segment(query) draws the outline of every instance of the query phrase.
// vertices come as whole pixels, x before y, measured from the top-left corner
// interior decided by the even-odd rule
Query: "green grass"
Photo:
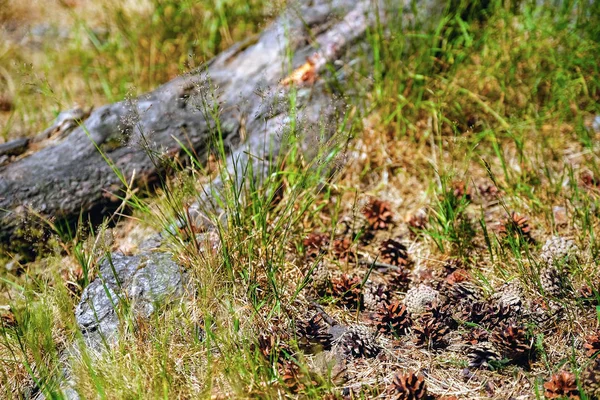
[[[212,172],[196,158],[173,176],[164,176],[155,196],[143,196],[129,188],[120,195],[132,216],[118,219],[116,234],[129,230],[132,224],[170,233],[165,246],[190,275],[191,291],[181,300],[161,308],[148,320],[136,320],[125,302],[119,313],[125,327],[118,344],[98,357],[84,351],[70,364],[82,398],[247,398],[322,398],[329,393],[340,393],[345,384],[334,379],[330,366],[316,368],[317,358],[299,351],[292,326],[303,318],[311,297],[337,319],[347,324],[358,323],[366,314],[338,307],[335,293],[320,295],[311,291],[319,262],[326,263],[331,274],[358,273],[365,283],[381,276],[374,268],[339,259],[332,250],[311,261],[304,258],[302,240],[309,232],[323,232],[332,240],[350,237],[357,252],[378,255],[377,241],[401,235],[419,271],[440,274],[447,260],[460,260],[489,298],[507,281],[521,282],[526,300],[563,303],[564,317],[548,330],[528,320],[526,328],[538,355],[529,370],[504,362],[497,371],[476,371],[482,378],[501,381],[494,398],[506,398],[509,387],[543,399],[543,383],[563,368],[579,376],[589,362],[581,349],[582,336],[597,329],[598,315],[591,303],[575,296],[557,299],[545,293],[541,284],[539,252],[546,239],[556,234],[573,238],[582,253],[576,266],[566,266],[568,280],[577,288],[587,283],[598,297],[597,279],[599,186],[583,184],[580,174],[589,169],[598,181],[597,133],[590,128],[590,119],[600,114],[599,12],[579,1],[557,8],[522,3],[518,8],[494,1],[486,11],[453,3],[438,26],[418,18],[409,25],[395,19],[368,32],[369,49],[355,57],[349,82],[331,82],[336,91],[359,93],[337,137],[310,161],[302,157],[296,134],[302,130],[293,122],[283,136],[289,140],[263,180],[255,179],[251,164],[235,166],[236,172],[221,168],[226,155],[217,122],[213,133],[217,173],[225,184],[216,195],[219,211],[204,210],[215,228],[214,235],[196,235],[187,206],[203,192]],[[212,1],[203,8],[192,2],[154,1],[150,19],[130,14],[114,5],[104,11],[114,17],[114,29],[98,43],[83,20],[76,21],[93,44],[67,49],[65,60],[48,51],[49,66],[79,63],[88,92],[109,101],[123,98],[129,90],[125,77],[136,76],[136,93],[150,88],[184,70],[189,50],[201,55],[196,60],[206,59],[237,38],[256,30],[266,5]],[[86,236],[82,220],[77,231],[54,236],[54,251],[17,271],[3,271],[2,284],[17,325],[0,327],[0,380],[4,396],[18,398],[34,383],[48,397],[60,398],[61,351],[80,338],[72,313],[80,295],[111,247],[104,242],[106,227]],[[466,364],[464,354],[415,348],[410,337],[402,336],[402,345],[386,365],[401,369],[428,370],[431,392],[486,396],[479,382],[462,383],[461,370]],[[388,387],[392,372],[376,362],[357,365],[349,361],[349,384],[366,387],[356,390],[354,398],[370,398]],[[369,239],[359,218],[369,195],[390,202],[396,223]],[[508,235],[497,228],[514,211],[529,218],[533,240],[507,226]],[[411,234],[404,220],[424,207],[428,226]],[[351,137],[348,162],[332,180],[328,174],[344,148],[347,137]],[[271,333],[279,342],[266,357],[261,353],[260,334]],[[478,191],[490,183],[501,191],[495,202],[483,200]],[[198,106],[207,118],[219,121],[218,112],[206,98]],[[293,362],[300,370],[290,379],[281,368]],[[352,221],[351,234],[339,233],[345,219]],[[48,100],[24,100],[44,110]],[[18,107],[15,112],[24,123],[27,111]],[[371,80],[368,92],[356,85]],[[295,98],[292,90],[288,106],[294,111]],[[216,242],[220,243],[213,252],[204,250]],[[359,375],[372,369],[372,377]]]
[[[49,36],[41,38],[40,50],[34,46],[7,41],[0,46],[0,90],[12,101],[13,109],[0,115],[2,123],[0,135],[4,140],[21,136],[33,136],[49,126],[59,112],[71,108],[76,104],[85,109],[122,100],[128,95],[138,95],[153,89],[178,75],[197,67],[234,43],[258,31],[260,26],[271,19],[270,13],[276,3],[259,0],[246,1],[228,0],[150,0],[142,2],[124,2],[113,0],[105,0],[93,5],[83,4],[76,8],[61,6],[52,1],[46,1],[35,7],[48,11],[45,18],[27,21],[27,12],[18,4],[8,4],[5,19],[15,19],[26,26],[45,23],[68,32],[69,40]]]

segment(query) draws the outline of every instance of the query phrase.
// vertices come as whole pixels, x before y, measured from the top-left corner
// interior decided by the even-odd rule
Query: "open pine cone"
[[[353,241],[348,237],[344,237],[342,238],[338,238],[333,241],[333,253],[337,258],[340,262],[354,261],[356,258],[356,254],[353,248]]]
[[[600,333],[596,333],[591,335],[586,336],[586,341],[584,344],[584,348],[586,351],[586,355],[589,357],[593,357],[600,352]]]
[[[575,375],[569,372],[563,371],[552,376],[550,380],[544,383],[545,397],[549,399],[561,399],[565,398],[579,400],[580,396],[575,377]]]
[[[429,286],[421,284],[408,290],[405,296],[404,303],[411,314],[422,314],[430,306],[434,303],[438,302],[440,296],[438,291]]]
[[[442,321],[437,320],[433,318],[420,318],[413,328],[413,332],[415,335],[415,344],[419,347],[424,347],[434,349],[444,347],[447,343],[445,337],[450,331],[449,327]]]
[[[395,301],[388,305],[381,306],[375,317],[377,330],[382,333],[391,333],[397,335],[405,334],[408,330],[411,324],[410,316],[409,316],[405,305],[397,301]]]
[[[303,241],[303,244],[305,252],[305,256],[308,258],[316,258],[320,255],[326,253],[329,243],[329,236],[319,233],[314,232],[309,234]]]
[[[580,377],[582,383],[582,387],[585,391],[589,398],[594,399],[600,399],[600,357],[594,360],[582,373]]]
[[[469,349],[467,356],[469,360],[469,368],[489,368],[491,365],[491,363],[500,361],[502,358],[498,351],[491,343],[487,342],[481,342],[474,345]]]
[[[367,327],[359,325],[355,325],[348,328],[348,329],[336,342],[337,345],[341,346],[343,352],[346,356],[354,358],[372,358],[377,356],[381,350],[381,349],[375,337]]]
[[[540,271],[540,281],[544,294],[556,297],[562,297],[571,291],[572,288],[568,279],[568,275],[564,273],[554,266],[549,266]]]
[[[399,373],[394,376],[393,381],[389,389],[391,399],[398,400],[422,400],[426,399],[428,400],[434,398],[428,394],[426,385],[422,374],[417,375],[413,371],[405,374]]]
[[[278,364],[283,364],[287,356],[293,354],[292,350],[286,342],[276,333],[263,333],[259,335],[257,342],[260,353],[270,362],[275,362]]]
[[[331,280],[332,288],[332,293],[334,297],[338,298],[338,303],[343,306],[350,308],[360,308],[363,304],[361,286],[362,281],[359,277],[354,275],[343,274]]]
[[[314,386],[318,384],[318,383],[309,373],[304,371],[293,361],[287,361],[280,366],[279,371],[283,383],[291,393],[295,393],[296,394],[305,390],[307,385]]]
[[[579,255],[579,251],[575,243],[571,240],[558,236],[554,236],[546,241],[542,248],[540,255],[541,260],[548,265],[559,265],[563,263],[569,263],[569,262],[577,259]]]
[[[390,264],[396,266],[408,268],[412,265],[406,246],[397,240],[391,239],[383,241],[380,247],[380,258],[382,261]]]
[[[522,238],[530,242],[534,241],[531,235],[531,227],[528,222],[528,218],[524,216],[520,215],[513,211],[510,216],[501,225],[499,229],[499,233],[504,237],[513,236],[517,236]]]
[[[392,296],[386,285],[382,283],[373,283],[372,281],[368,281],[365,285],[363,292],[363,298],[364,304],[366,308],[372,310],[376,310],[383,306],[388,305]]]
[[[376,199],[372,199],[365,207],[363,210],[363,213],[367,219],[370,229],[377,230],[382,229],[386,229],[392,222],[393,218],[393,214],[391,211],[391,207],[389,203]]]
[[[300,320],[296,322],[296,333],[299,347],[303,350],[312,353],[317,353],[323,350],[330,350],[332,343],[332,335],[328,333],[328,330],[320,314],[315,314],[313,317],[307,320]]]
[[[491,339],[492,343],[499,349],[503,357],[509,359],[518,364],[528,364],[530,360],[534,355],[532,345],[532,341],[528,339],[525,329],[520,326],[512,324],[499,326],[501,327],[492,334]]]

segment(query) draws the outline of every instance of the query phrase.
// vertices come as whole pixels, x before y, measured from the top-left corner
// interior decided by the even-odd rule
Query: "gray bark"
[[[56,135],[41,149],[0,167],[0,243],[8,243],[14,238],[22,218],[30,209],[43,216],[59,219],[73,219],[81,213],[102,213],[114,205],[124,185],[98,151],[97,146],[128,180],[135,176],[134,186],[156,179],[163,166],[153,161],[149,154],[171,157],[182,152],[175,138],[196,151],[201,157],[205,154],[216,125],[215,121],[200,110],[207,103],[216,107],[223,137],[231,149],[240,148],[245,134],[245,151],[249,148],[261,155],[267,142],[276,153],[289,118],[284,100],[289,87],[281,84],[281,80],[294,68],[304,64],[311,55],[315,69],[322,70],[324,65],[340,59],[351,44],[364,35],[366,29],[375,20],[370,1],[346,0],[321,0],[289,9],[260,35],[232,47],[208,63],[207,67],[182,76],[139,98],[104,106],[94,110],[82,124],[64,134]],[[332,96],[320,84],[301,90],[298,108],[303,109],[309,126],[333,117]],[[244,152],[239,150],[236,156],[246,163]],[[294,56],[288,61],[288,47]]]

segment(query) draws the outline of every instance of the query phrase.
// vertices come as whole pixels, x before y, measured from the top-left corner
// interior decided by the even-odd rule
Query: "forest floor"
[[[124,329],[117,344],[101,354],[83,354],[70,362],[74,388],[82,398],[206,398],[589,399],[600,398],[600,270],[598,266],[600,250],[600,5],[574,1],[558,7],[523,4],[515,8],[493,0],[484,13],[477,4],[449,9],[439,25],[391,23],[368,33],[369,54],[357,55],[346,90],[363,95],[349,102],[346,130],[331,142],[328,176],[292,149],[279,171],[260,188],[249,186],[241,198],[229,187],[223,207],[228,218],[201,242],[182,231],[171,235],[164,246],[189,274],[189,288],[181,299],[159,308],[149,320],[137,320]],[[258,32],[281,6],[270,2],[149,0],[144,7],[127,7],[127,2],[58,1],[56,16],[33,17],[17,6],[1,7],[0,18],[9,39],[0,44],[0,119],[4,124],[0,141],[38,133],[59,112],[76,102],[87,108],[144,92],[195,66],[251,32]],[[60,399],[65,348],[79,337],[73,310],[108,252],[135,253],[140,242],[152,233],[166,231],[211,178],[221,173],[218,151],[205,167],[192,163],[173,176],[155,193],[132,193],[139,206],[116,218],[116,225],[91,232],[84,223],[74,232],[56,232],[49,240],[48,253],[27,264],[12,254],[1,255],[7,266],[0,271],[0,398],[27,398],[40,393]],[[53,32],[67,32],[67,45],[45,36],[32,44],[29,30],[42,23]],[[338,336],[331,326],[348,327]]]

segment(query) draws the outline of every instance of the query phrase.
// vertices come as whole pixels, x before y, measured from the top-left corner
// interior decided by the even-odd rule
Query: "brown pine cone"
[[[581,383],[583,388],[590,399],[600,399],[600,357],[598,357],[583,371],[580,377]]]
[[[423,375],[410,372],[405,374],[399,373],[394,376],[393,381],[389,389],[391,397],[389,398],[396,400],[422,400],[426,399],[429,400],[434,398],[428,394],[426,384]]]
[[[501,326],[492,334],[491,339],[492,343],[499,349],[504,359],[505,357],[518,364],[528,364],[534,355],[534,350],[532,346],[532,341],[528,339],[525,329],[520,326],[511,324]]]
[[[530,242],[534,242],[533,238],[531,235],[531,228],[528,222],[528,218],[520,215],[513,211],[510,216],[501,225],[499,229],[500,234],[505,237],[511,236],[513,237],[517,236],[522,238]]]
[[[586,354],[589,358],[594,356],[600,352],[600,333],[595,333],[597,334],[593,334],[586,337],[586,341],[584,345],[585,351],[586,349]]]
[[[387,271],[385,277],[390,286],[391,287],[398,291],[406,291],[411,283],[411,271],[407,268],[400,268],[396,270],[391,270]]]
[[[301,320],[296,322],[296,333],[299,347],[303,350],[312,353],[317,353],[323,350],[330,350],[332,345],[332,335],[328,333],[328,329],[323,320],[322,316],[316,313],[313,317],[307,320]]]
[[[290,392],[296,394],[304,391],[309,386],[316,386],[318,383],[311,374],[306,371],[303,371],[294,361],[287,361],[280,366],[279,371],[282,380],[284,384]]]
[[[289,345],[277,334],[272,332],[270,333],[263,333],[258,336],[258,349],[265,359],[271,362],[275,362],[279,364],[283,364],[286,358],[293,353]]]
[[[409,316],[405,305],[398,301],[395,301],[390,304],[381,306],[375,317],[377,330],[382,333],[391,333],[395,335],[399,335],[406,334],[411,324],[410,316]]]
[[[369,224],[369,228],[374,230],[385,229],[392,223],[393,218],[393,214],[391,211],[391,207],[389,203],[376,199],[372,199],[365,207],[362,212],[367,219]]]
[[[489,332],[484,329],[480,328],[476,328],[470,331],[469,331],[465,334],[464,334],[462,338],[469,344],[471,345],[475,345],[482,342],[487,342],[489,338]]]
[[[552,376],[550,380],[544,383],[545,392],[544,394],[547,399],[554,399],[565,398],[579,400],[580,396],[576,381],[575,375],[569,372],[563,371]]]
[[[361,286],[362,281],[359,277],[354,275],[343,274],[332,279],[332,295],[338,299],[338,303],[342,306],[353,309],[360,308],[363,304]]]
[[[421,210],[415,214],[407,216],[404,221],[408,224],[411,233],[416,234],[421,231],[427,228],[428,220],[426,212],[423,210]]]
[[[348,330],[335,342],[341,347],[344,354],[349,357],[356,358],[372,358],[377,356],[381,350],[381,348],[372,332],[367,327],[359,325],[355,325],[348,328]]]
[[[386,263],[396,266],[408,268],[412,265],[406,246],[400,242],[396,240],[392,239],[388,239],[381,243],[380,250],[381,260]]]
[[[365,286],[363,293],[363,298],[364,306],[368,309],[372,310],[376,310],[383,306],[388,305],[390,301],[392,296],[386,285],[382,283],[375,283],[368,281]]]
[[[305,257],[310,258],[316,258],[321,255],[326,253],[329,243],[329,236],[315,232],[314,232],[309,234],[305,239],[304,237],[303,244],[305,253]]]
[[[425,347],[431,349],[435,349],[447,346],[447,343],[445,337],[450,331],[449,327],[445,324],[432,318],[420,318],[413,328],[413,331],[415,335],[415,344],[419,347]]]
[[[463,282],[458,282],[449,286],[448,291],[448,297],[449,297],[457,302],[466,302],[471,303],[478,302],[482,301],[484,296],[483,292],[480,287],[468,281],[461,281]]]
[[[491,343],[487,342],[482,342],[475,345],[471,346],[467,355],[469,362],[469,368],[490,368],[494,362],[499,362],[502,358],[498,351]]]
[[[344,262],[351,262],[356,260],[356,254],[353,248],[353,242],[348,236],[343,238],[338,238],[333,241],[333,253],[339,261]]]

